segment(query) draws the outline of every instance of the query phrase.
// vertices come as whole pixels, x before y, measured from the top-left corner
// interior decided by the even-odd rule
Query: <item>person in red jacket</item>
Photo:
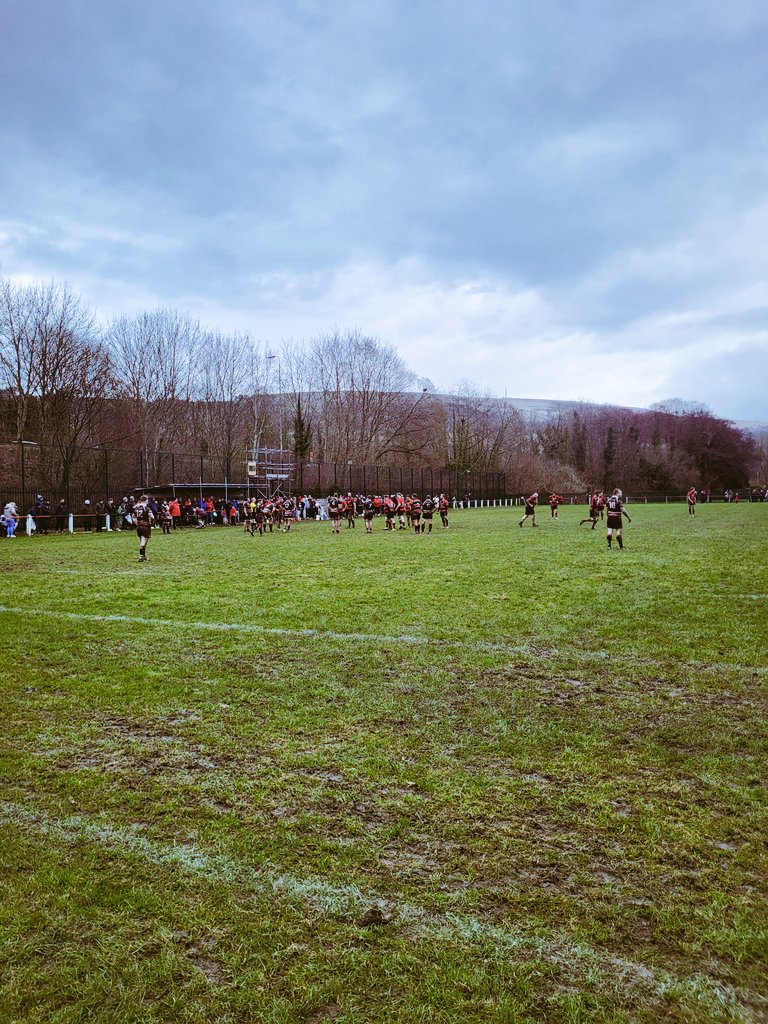
[[[169,504],[169,510],[172,522],[172,530],[181,529],[182,521],[181,506],[177,498],[173,497]]]
[[[689,516],[695,515],[697,500],[697,490],[692,486],[687,493],[687,498],[688,512]]]

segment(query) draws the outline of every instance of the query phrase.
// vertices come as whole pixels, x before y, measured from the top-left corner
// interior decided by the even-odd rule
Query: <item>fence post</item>
[[[111,525],[111,517],[108,512],[105,517],[105,526],[106,532],[112,532]]]

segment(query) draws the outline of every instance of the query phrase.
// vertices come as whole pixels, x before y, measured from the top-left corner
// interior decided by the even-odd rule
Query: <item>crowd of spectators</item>
[[[54,505],[39,493],[26,513],[20,513],[15,501],[7,502],[0,517],[0,535],[13,537],[21,519],[24,527],[30,518],[32,532],[42,535],[69,532],[71,516],[74,528],[85,532],[120,531],[133,529],[135,525],[133,511],[137,498],[128,494],[119,501],[112,499],[84,500],[81,506],[72,509],[64,497]],[[169,531],[215,525],[235,525],[243,520],[247,499],[215,498],[211,496],[194,499],[190,497],[165,499],[149,496],[149,505],[157,525]],[[309,519],[326,518],[319,502],[310,495],[296,498],[296,517]]]

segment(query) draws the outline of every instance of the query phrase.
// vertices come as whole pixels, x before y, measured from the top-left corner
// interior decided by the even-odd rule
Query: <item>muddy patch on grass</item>
[[[342,1008],[337,1002],[330,1002],[312,1011],[309,1015],[304,1018],[304,1024],[323,1024],[326,1022],[335,1020],[342,1014]]]
[[[202,973],[208,983],[215,986],[225,985],[229,979],[219,963],[210,957],[199,952],[193,949],[188,951],[186,955],[189,961],[196,969]]]

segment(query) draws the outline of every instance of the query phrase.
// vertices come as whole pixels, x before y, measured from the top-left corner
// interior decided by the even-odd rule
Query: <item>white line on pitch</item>
[[[276,871],[271,866],[254,868],[221,854],[209,854],[193,845],[179,845],[154,841],[130,828],[92,821],[80,814],[58,820],[44,812],[9,802],[0,803],[0,818],[30,832],[67,842],[86,840],[118,853],[130,853],[151,864],[170,866],[203,879],[246,886],[252,892],[293,899],[321,913],[356,919],[373,906],[391,914],[391,925],[407,928],[414,935],[439,940],[469,942],[488,942],[510,954],[545,959],[565,972],[577,970],[589,975],[596,969],[612,976],[617,984],[623,984],[626,980],[662,998],[669,992],[683,989],[695,995],[699,1003],[720,1009],[726,1004],[733,1014],[733,1020],[752,1021],[732,987],[700,977],[681,979],[662,971],[654,972],[641,963],[609,955],[582,943],[574,943],[560,937],[546,938],[529,936],[475,917],[448,913],[440,915],[400,900],[384,900],[352,884],[336,885],[319,878],[301,878]]]
[[[98,623],[121,623],[179,630],[192,630],[258,634],[263,635],[362,643],[387,646],[435,647],[470,651],[542,657],[568,657],[583,661],[612,661],[633,660],[641,664],[660,666],[669,665],[666,660],[642,657],[633,658],[603,651],[587,651],[552,647],[543,648],[532,645],[514,645],[484,641],[449,640],[428,636],[371,634],[354,632],[339,632],[327,630],[272,627],[251,623],[174,620],[117,614],[98,614],[0,605],[0,613]],[[675,663],[699,672],[728,670],[764,674],[768,674],[768,668],[719,662],[711,663],[691,661]]]

